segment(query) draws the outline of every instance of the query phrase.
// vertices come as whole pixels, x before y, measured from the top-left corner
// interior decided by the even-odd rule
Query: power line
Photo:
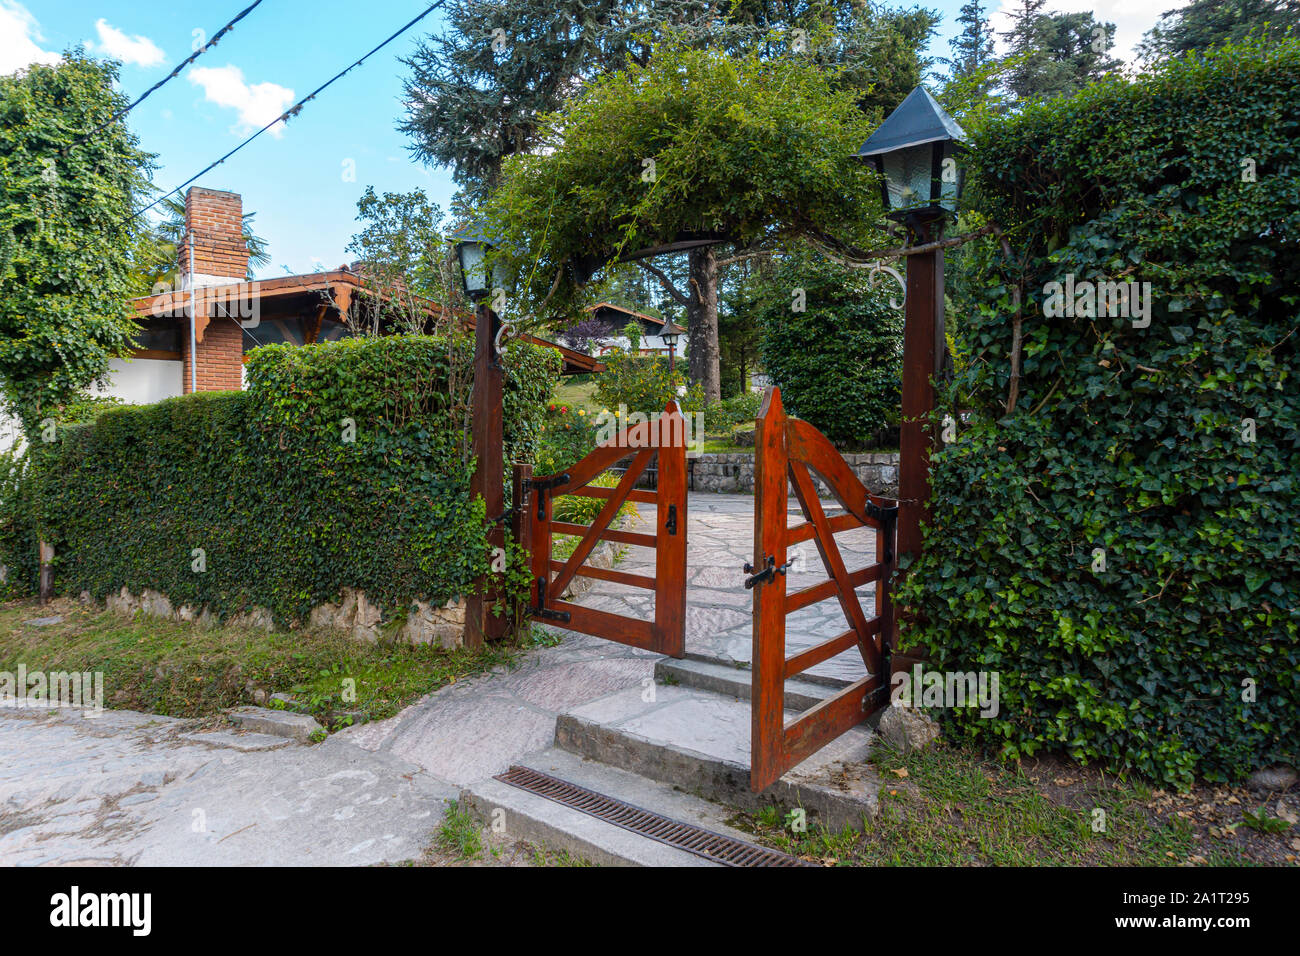
[[[154,92],[176,77],[202,54],[216,45],[223,36],[264,0],[256,0],[252,4],[243,10],[189,57],[176,66],[168,75],[148,89],[138,98],[98,127],[84,134],[71,144],[60,151],[61,155],[65,155],[69,149],[82,143],[104,129],[113,124]]]
[[[266,125],[251,135],[233,149],[175,188],[124,219],[119,224],[127,222],[146,212],[170,196],[179,192],[187,186],[224,162],[279,122],[286,122],[299,113],[304,106],[324,90],[434,11],[444,4],[447,0],[438,0],[421,13],[401,27],[387,38],[360,58],[328,80]]]

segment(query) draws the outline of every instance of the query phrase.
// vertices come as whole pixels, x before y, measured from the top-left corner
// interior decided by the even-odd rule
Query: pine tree
[[[1021,0],[1019,7],[1011,12],[1012,28],[1000,35],[1009,45],[1009,54],[1014,64],[1006,80],[1007,89],[1018,100],[1030,99],[1034,97],[1037,85],[1047,59],[1042,40],[1042,10],[1047,0]]]
[[[961,8],[956,22],[962,26],[961,32],[949,43],[953,56],[943,61],[950,68],[953,78],[959,79],[968,76],[989,63],[994,57],[994,37],[987,15],[987,6],[978,0],[971,0]]]
[[[1241,40],[1253,32],[1274,36],[1282,33],[1289,27],[1300,29],[1300,0],[1192,0],[1186,7],[1165,12],[1156,26],[1146,33],[1139,50],[1144,60],[1150,62],[1178,56],[1194,51],[1205,51],[1229,42]]]
[[[1041,13],[1045,0],[1021,0],[1021,5],[1013,15],[1013,28],[1002,36],[1010,43],[1010,54],[1013,64],[1006,81],[1007,90],[1021,103],[1075,93],[1084,86],[1120,68],[1123,64],[1109,53],[1114,44],[1115,24],[1097,22],[1092,13]]]

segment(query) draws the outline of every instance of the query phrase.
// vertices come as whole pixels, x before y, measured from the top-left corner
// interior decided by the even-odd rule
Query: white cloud
[[[108,56],[125,64],[146,67],[156,66],[165,62],[165,56],[162,50],[147,37],[139,35],[129,37],[123,32],[110,25],[106,20],[101,18],[95,23],[99,39],[97,48]]]
[[[39,30],[37,21],[28,10],[15,0],[0,0],[0,75],[6,75],[17,71],[33,63],[56,64],[61,58],[58,53],[42,50],[38,44],[44,39]]]
[[[238,113],[238,128],[245,132],[261,128],[281,114],[294,100],[294,90],[269,82],[247,85],[240,69],[232,64],[217,68],[195,67],[189,74],[190,82],[202,88],[207,100],[219,106],[235,109]],[[283,133],[284,123],[278,123],[268,131],[278,137]]]
[[[1146,31],[1152,27],[1165,12],[1185,6],[1189,0],[1047,0],[1043,13],[1092,12],[1097,23],[1114,23],[1116,27],[1115,44],[1110,53],[1129,64],[1134,64],[1137,60],[1136,49]],[[998,10],[991,18],[993,30],[999,34],[1011,28],[1011,13],[1020,5],[1016,0],[1001,0]],[[1005,45],[999,36],[999,52],[1005,52]]]

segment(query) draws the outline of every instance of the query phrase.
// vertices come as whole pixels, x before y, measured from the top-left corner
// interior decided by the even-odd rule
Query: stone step
[[[838,832],[847,826],[859,830],[876,813],[881,780],[866,760],[875,736],[865,724],[853,728],[793,769],[760,795],[749,789],[750,707],[748,701],[696,687],[656,685],[652,700],[646,701],[643,689],[633,688],[608,695],[559,716],[556,727],[556,745],[563,749],[652,780],[668,783],[712,801],[753,811],[773,804],[788,809],[803,808],[811,821]]]
[[[312,716],[285,710],[247,706],[228,711],[228,717],[235,726],[243,730],[297,740],[304,743],[309,742],[314,734],[323,730],[319,724]]]
[[[709,691],[749,702],[752,691],[752,669],[710,658],[689,657],[682,659],[662,658],[656,662],[655,677],[659,684],[675,685]],[[802,711],[813,707],[848,683],[827,678],[816,680],[793,678],[785,682],[785,703],[787,710]]]
[[[488,826],[497,825],[508,839],[528,842],[553,851],[562,851],[596,864],[618,866],[720,866],[692,853],[669,846],[515,786],[488,777],[462,789],[459,805]],[[520,759],[519,764],[668,817],[748,842],[749,836],[726,825],[727,809],[681,792],[672,786],[587,760],[567,751],[552,748]]]

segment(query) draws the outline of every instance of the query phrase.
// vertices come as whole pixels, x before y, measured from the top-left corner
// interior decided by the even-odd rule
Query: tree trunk
[[[689,251],[689,283],[687,313],[687,328],[689,339],[689,372],[691,381],[702,386],[706,401],[713,402],[721,399],[718,312],[718,267],[713,247],[701,247]]]

